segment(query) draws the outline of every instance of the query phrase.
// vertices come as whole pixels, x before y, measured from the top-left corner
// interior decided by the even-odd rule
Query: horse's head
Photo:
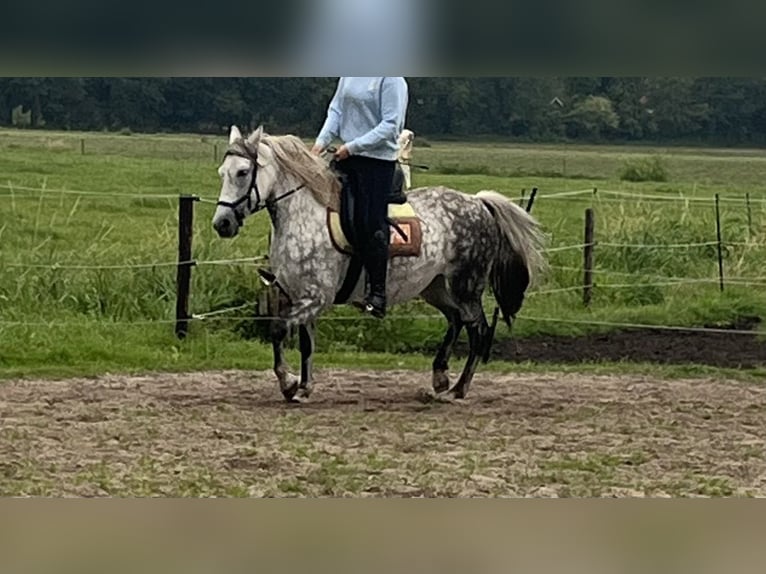
[[[276,176],[271,150],[260,141],[263,135],[262,126],[245,139],[236,126],[232,126],[229,138],[229,144],[222,163],[218,170],[222,183],[218,204],[213,219],[213,227],[221,237],[234,237],[239,231],[246,217],[266,207],[271,197]]]

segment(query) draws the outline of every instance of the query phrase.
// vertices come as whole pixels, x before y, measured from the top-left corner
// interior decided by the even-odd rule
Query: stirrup
[[[372,315],[377,318],[384,318],[386,314],[386,302],[385,298],[379,296],[371,295],[364,300],[364,311]],[[376,306],[375,302],[381,303]]]

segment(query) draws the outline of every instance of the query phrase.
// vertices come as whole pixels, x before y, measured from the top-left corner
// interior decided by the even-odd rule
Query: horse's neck
[[[302,276],[295,264],[303,265],[307,259],[312,257],[313,249],[308,246],[322,241],[322,229],[326,224],[326,209],[319,204],[308,189],[304,188],[274,204],[272,214],[272,231],[269,257],[271,268],[280,277],[280,281],[284,286]],[[292,188],[284,188],[286,192]]]
[[[284,183],[277,189],[275,194],[277,198],[294,190],[295,192],[281,200],[276,201],[273,208],[270,212],[274,229],[275,236],[292,232],[290,222],[311,217],[315,214],[319,215],[324,212],[324,208],[318,203],[309,189],[305,187],[298,187],[301,185],[296,178],[289,177],[284,179]]]

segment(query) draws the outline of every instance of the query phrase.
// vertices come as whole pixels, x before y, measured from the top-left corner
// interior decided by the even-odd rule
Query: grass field
[[[216,151],[220,157],[226,142],[222,136],[93,134],[0,130],[0,292],[0,371],[3,375],[89,373],[113,370],[267,367],[271,349],[241,336],[253,332],[252,320],[226,318],[193,324],[191,336],[182,344],[172,336],[175,284],[177,194],[187,192],[214,199],[218,191]],[[414,161],[430,165],[430,171],[414,171],[414,185],[445,185],[469,192],[491,188],[515,198],[535,186],[541,191],[533,212],[542,221],[553,248],[583,243],[583,209],[595,207],[598,242],[625,246],[597,247],[595,296],[589,310],[582,306],[580,291],[546,292],[577,288],[582,279],[580,249],[551,252],[549,275],[528,300],[513,333],[519,338],[539,334],[575,334],[612,327],[579,323],[593,321],[670,325],[724,325],[740,316],[763,316],[766,311],[762,262],[766,253],[766,187],[759,182],[766,165],[766,151],[752,150],[434,143],[429,147],[417,147]],[[445,329],[442,318],[410,320],[411,315],[435,314],[432,309],[416,301],[397,310],[383,323],[359,319],[356,311],[339,307],[320,326],[319,349],[330,364],[343,364],[350,355],[374,364],[383,359],[357,353],[398,352],[398,365],[426,366],[430,359],[408,354],[436,345]],[[198,313],[254,302],[261,287],[251,264],[198,267],[193,271],[192,310]],[[211,204],[196,205],[193,255],[200,262],[262,255],[267,249],[268,218],[264,215],[249,221],[243,233],[233,241],[218,240],[210,226]],[[668,182],[626,183],[617,178],[625,159],[660,154],[669,168]],[[715,245],[681,248],[650,247],[655,244],[708,243],[717,239],[713,204],[693,200],[710,197],[721,194],[727,287],[722,295],[718,289]],[[54,265],[125,265],[159,263],[156,267],[125,269],[63,269]],[[546,199],[546,195],[595,188],[598,193]],[[687,202],[631,198],[631,194],[691,199]],[[121,194],[125,196],[92,196],[78,191]],[[751,196],[750,224],[743,197]],[[565,324],[542,319],[566,319]]]
[[[480,367],[466,401],[451,405],[421,391],[430,388],[430,350],[443,337],[444,321],[420,301],[396,308],[384,322],[361,318],[355,310],[337,307],[319,325],[316,390],[310,401],[296,406],[282,401],[271,373],[271,347],[258,341],[251,308],[192,323],[189,337],[180,343],[173,334],[178,194],[188,193],[215,200],[218,192],[217,164],[226,140],[190,135],[91,134],[0,130],[0,378],[0,496],[538,496],[762,496],[766,493],[764,356],[759,342],[748,334],[749,367],[692,360],[671,364],[620,362],[550,363],[494,361]],[[766,185],[762,184],[766,151],[672,148],[433,143],[416,149],[414,161],[432,168],[414,173],[415,185],[445,185],[469,192],[492,188],[515,199],[536,186],[541,191],[533,211],[550,237],[550,272],[530,295],[513,329],[523,356],[531,341],[555,337],[579,341],[586,332],[600,349],[620,323],[707,327],[752,324],[765,315]],[[252,264],[212,265],[204,262],[252,257],[267,252],[268,216],[253,217],[235,240],[219,240],[211,228],[212,204],[200,203],[195,207],[192,312],[204,313],[254,302],[262,289]],[[583,243],[583,213],[590,206],[596,211],[595,285],[591,307],[582,306],[582,251],[565,248]],[[668,165],[667,182],[626,183],[618,177],[626,162],[657,155]],[[726,287],[719,291],[714,207],[711,198],[720,193]],[[700,350],[711,355],[727,354],[743,340],[725,330]],[[675,333],[662,341],[693,347],[699,340]],[[652,350],[649,338],[630,342]]]

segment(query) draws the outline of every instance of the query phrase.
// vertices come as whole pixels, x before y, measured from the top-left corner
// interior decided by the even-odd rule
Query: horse
[[[364,296],[365,278],[360,271],[353,277],[354,254],[340,248],[330,229],[330,216],[341,211],[342,184],[338,174],[323,158],[312,154],[301,139],[293,135],[268,135],[261,126],[244,138],[237,126],[231,126],[227,150],[218,170],[222,185],[211,224],[221,239],[237,236],[246,218],[266,209],[271,219],[270,273],[261,275],[281,290],[283,300],[277,317],[271,319],[270,336],[273,348],[273,369],[283,396],[288,402],[306,400],[313,390],[313,353],[315,346],[315,322],[321,314],[340,302],[359,304]],[[397,256],[394,243],[401,242],[401,230],[392,229],[387,286],[388,307],[420,297],[443,314],[449,326],[432,362],[432,386],[436,396],[450,400],[465,398],[480,358],[486,363],[493,336],[482,305],[482,294],[489,284],[505,323],[510,328],[523,303],[526,292],[547,265],[544,258],[544,235],[537,220],[509,199],[494,191],[481,191],[473,195],[442,186],[416,188],[406,195],[412,231],[419,227],[418,245],[416,250]],[[454,346],[463,328],[467,330],[469,349],[464,368],[452,389],[447,366]],[[301,361],[300,377],[290,372],[282,346],[290,330],[297,328]],[[337,298],[344,286],[347,300]]]

